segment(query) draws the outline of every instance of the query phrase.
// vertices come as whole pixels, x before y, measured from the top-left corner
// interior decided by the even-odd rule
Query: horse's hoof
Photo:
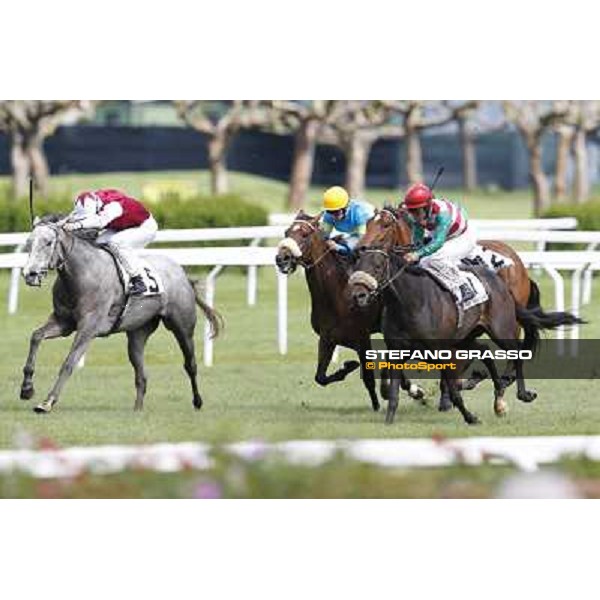
[[[345,370],[347,375],[357,369],[360,365],[359,361],[353,360],[348,360],[344,362],[343,366],[344,372]]]
[[[202,408],[203,402],[201,398],[198,398],[193,400],[193,406],[195,410],[199,410]]]
[[[33,411],[38,414],[47,414],[51,412],[52,408],[52,404],[47,402],[44,402],[34,407]]]
[[[537,397],[537,393],[534,391],[525,390],[525,392],[521,393],[517,393],[517,398],[522,401],[528,403],[533,402]]]
[[[411,384],[409,390],[409,395],[413,400],[418,401],[424,404],[425,394],[423,389],[419,386],[415,384]]]
[[[377,401],[377,403],[372,403],[372,408],[374,412],[378,412],[380,409],[380,405]]]
[[[441,400],[438,408],[439,412],[447,412],[451,410],[452,410],[453,406],[451,402]]]
[[[25,387],[21,388],[20,395],[20,399],[23,400],[30,400],[34,395],[35,391],[33,386],[29,387]]]
[[[480,420],[477,416],[473,414],[469,414],[465,419],[466,423],[469,425],[475,425],[482,424]]]
[[[508,407],[507,403],[503,400],[500,400],[494,404],[494,411],[496,416],[499,417],[505,417],[508,411]]]

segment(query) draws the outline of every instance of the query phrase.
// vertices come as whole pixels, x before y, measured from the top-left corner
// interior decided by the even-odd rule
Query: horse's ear
[[[306,214],[302,208],[300,208],[296,216],[296,218],[300,218],[304,216],[306,216]]]
[[[37,216],[35,216],[33,220],[33,227],[36,227],[41,221],[41,219]]]

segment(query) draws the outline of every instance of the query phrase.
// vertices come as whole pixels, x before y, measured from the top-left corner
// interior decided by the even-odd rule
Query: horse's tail
[[[528,301],[527,308],[516,306],[517,319],[523,328],[525,333],[523,345],[524,349],[530,350],[535,354],[539,346],[540,334],[540,330],[553,330],[561,326],[567,325],[583,324],[587,322],[568,312],[557,311],[553,312],[546,312],[541,308],[540,301],[540,292],[536,282],[530,281],[531,289]]]
[[[205,303],[202,297],[202,291],[200,281],[189,279],[189,281],[193,289],[196,303],[200,308],[204,314],[210,325],[211,331],[211,339],[215,338],[220,334],[224,327],[224,319],[220,313]]]
[[[527,303],[527,308],[533,308],[540,307],[541,303],[541,299],[540,292],[539,288],[536,282],[530,279],[529,278],[530,286],[530,291]]]

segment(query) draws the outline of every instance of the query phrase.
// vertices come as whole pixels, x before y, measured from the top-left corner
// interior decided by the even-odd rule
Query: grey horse
[[[195,285],[187,277],[182,267],[166,256],[150,256],[146,259],[162,280],[164,288],[163,294],[148,296],[126,296],[113,258],[91,241],[63,229],[58,217],[48,216],[37,221],[28,242],[30,253],[23,272],[27,285],[38,287],[49,270],[56,269],[58,275],[53,288],[53,310],[46,323],[34,331],[31,337],[28,357],[23,370],[24,376],[20,393],[21,399],[28,400],[34,396],[33,378],[37,351],[42,340],[68,336],[76,331],[72,346],[60,369],[58,377],[46,399],[33,409],[38,413],[48,413],[58,401],[64,385],[93,339],[119,332],[126,332],[128,339],[128,355],[135,373],[136,400],[133,409],[142,410],[147,381],[143,358],[146,343],[161,321],[174,335],[184,356],[184,366],[191,383],[194,408],[201,409],[202,402],[197,383],[197,368],[193,335],[196,323],[196,304],[200,308],[210,323],[213,337],[217,336],[223,323],[220,315],[201,300]]]

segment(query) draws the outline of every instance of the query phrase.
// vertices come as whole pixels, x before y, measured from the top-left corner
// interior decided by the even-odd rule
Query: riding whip
[[[444,166],[440,166],[437,171],[432,183],[429,187],[431,191],[433,191],[438,181],[443,173],[445,169],[445,167]]]
[[[29,202],[30,218],[31,228],[33,231],[34,223],[33,200],[33,178],[30,177],[29,182]]]

